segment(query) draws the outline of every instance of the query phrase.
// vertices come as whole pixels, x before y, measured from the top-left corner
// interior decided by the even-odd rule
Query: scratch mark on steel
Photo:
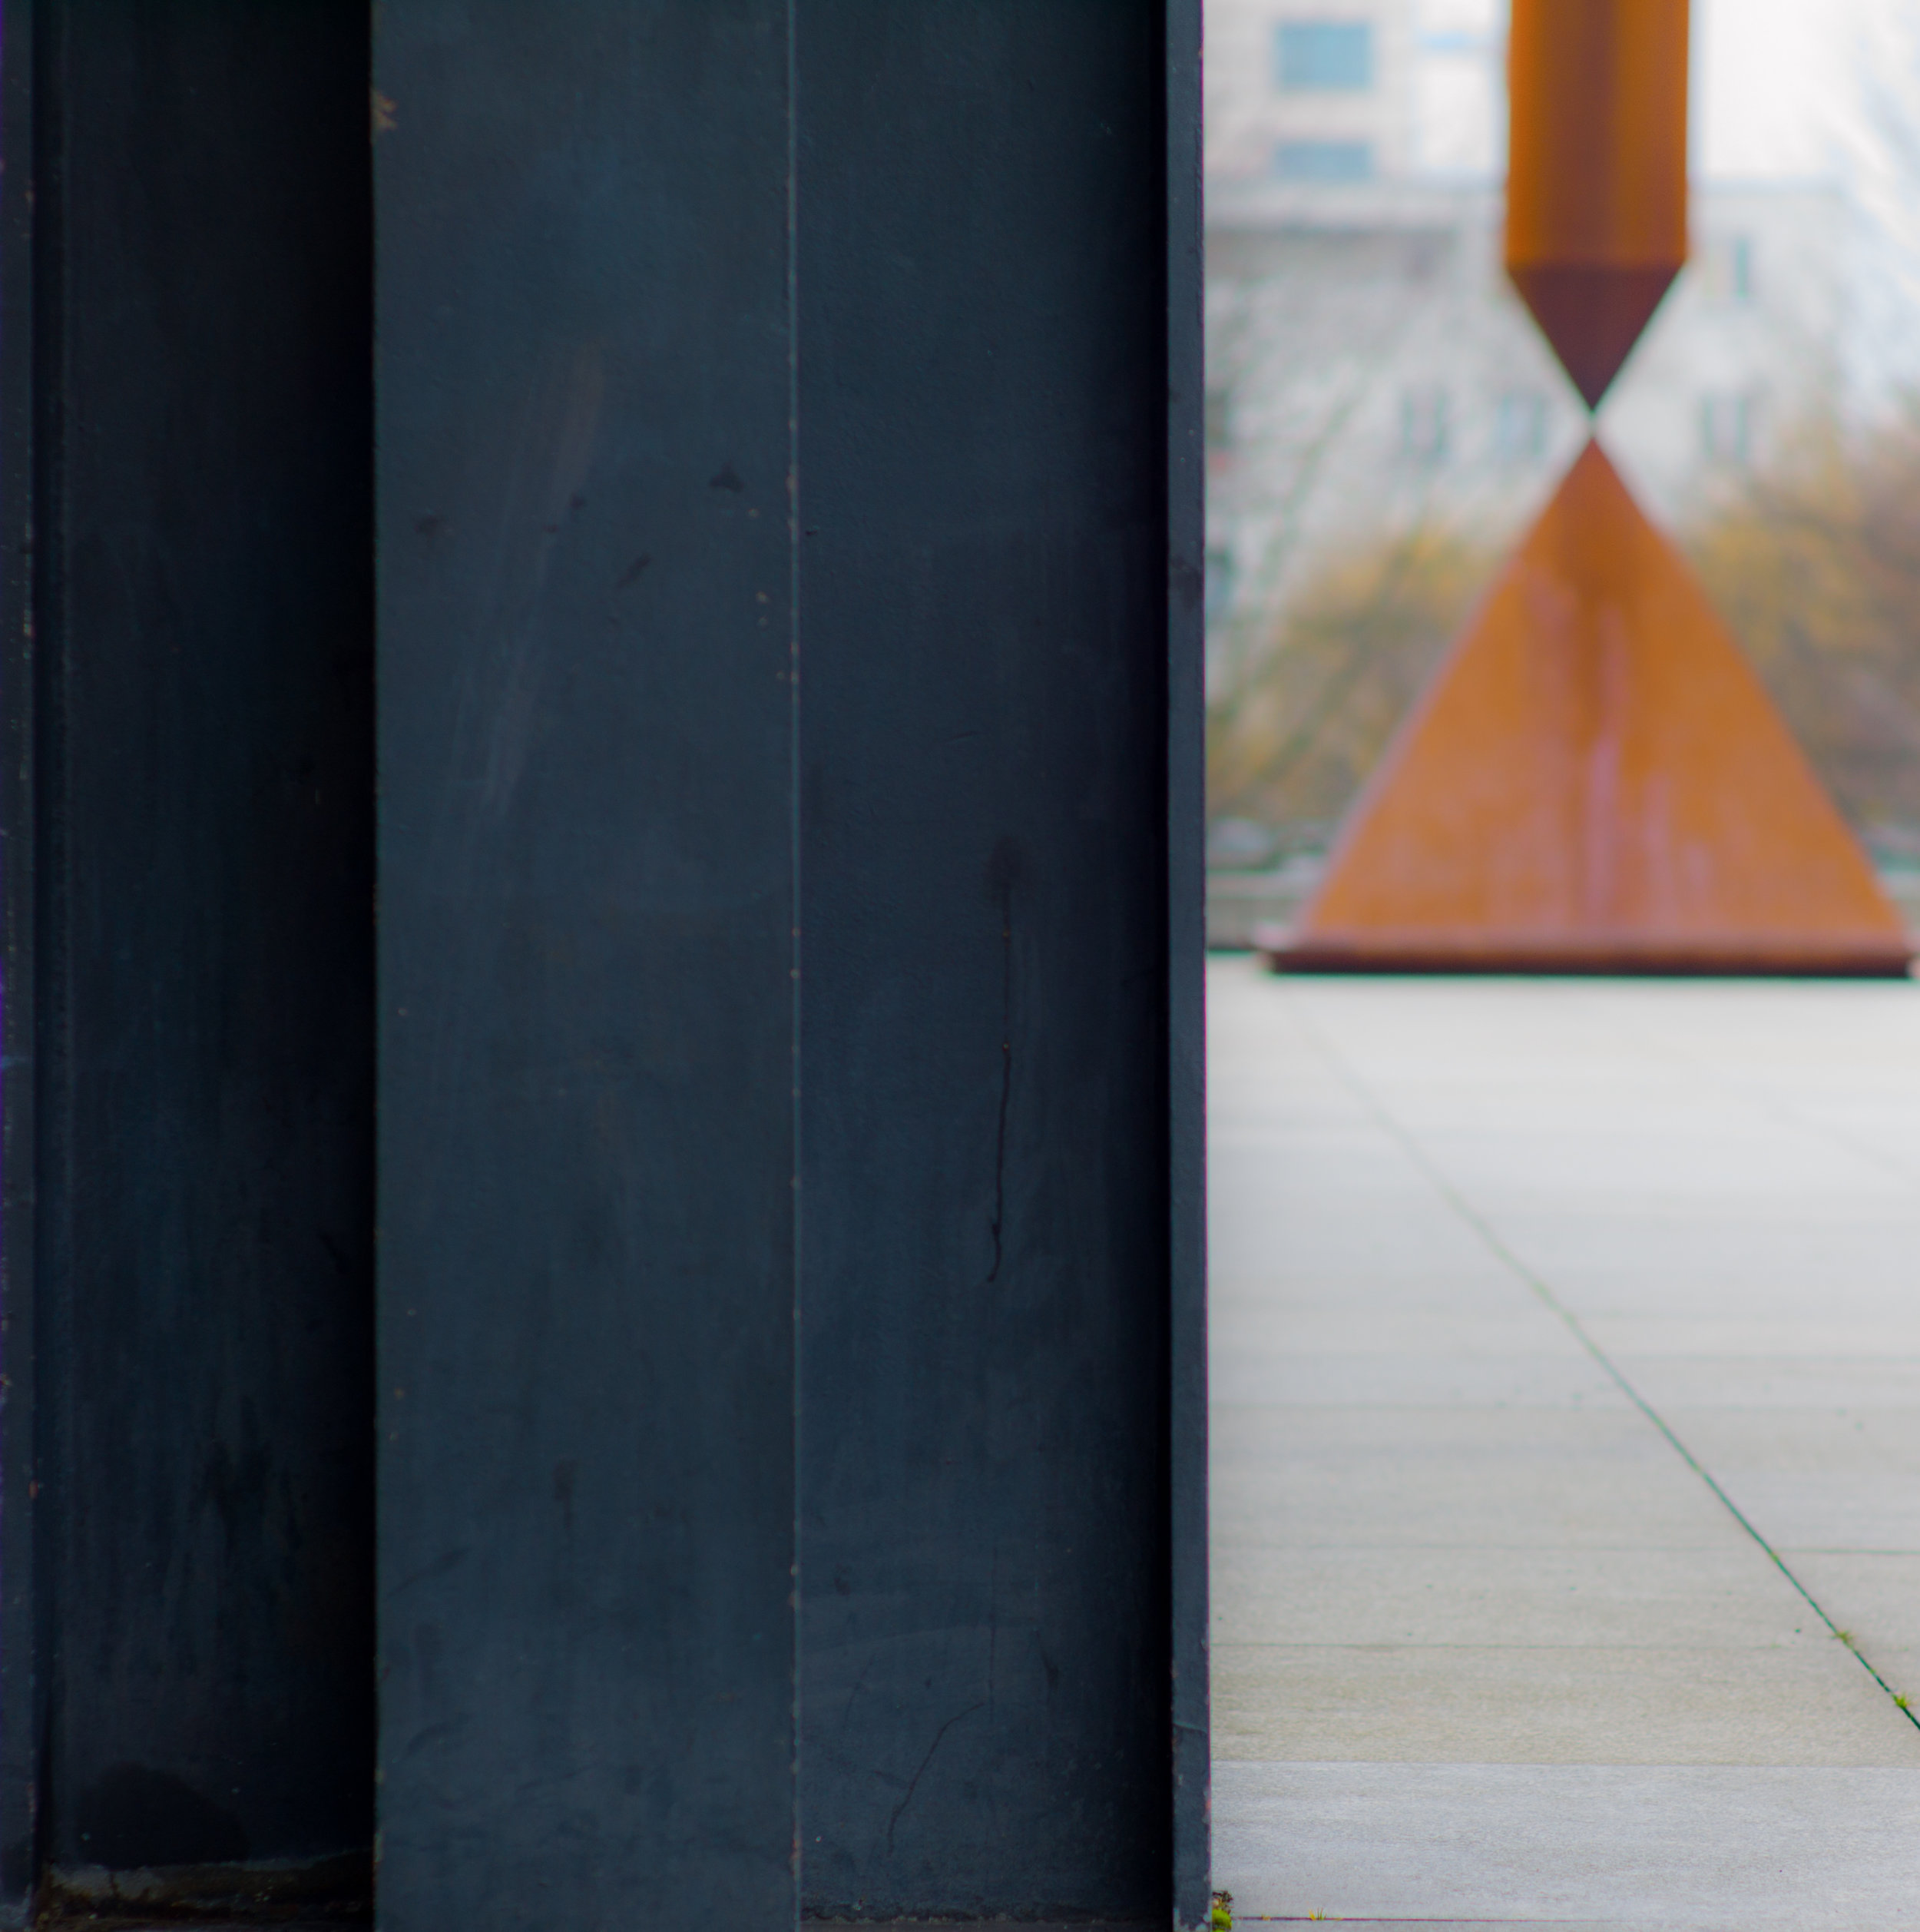
[[[901,1818],[914,1797],[919,1784],[948,1732],[961,1720],[987,1707],[987,1700],[982,1700],[952,1716],[942,1724],[909,1784],[905,1794],[890,1818],[887,1839],[888,1854],[890,1857],[894,1850],[895,1833]]]
[[[1012,975],[1011,882],[1003,883],[1001,900],[1003,955],[1001,1080],[998,1112],[994,1208],[991,1222],[993,1260],[985,1281],[989,1284],[998,1281],[1003,1260],[1007,1140],[1011,1082],[1011,1039]]]

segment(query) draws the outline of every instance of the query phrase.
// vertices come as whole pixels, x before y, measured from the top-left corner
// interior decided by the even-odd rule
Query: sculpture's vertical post
[[[1639,512],[1597,442],[1591,441],[1463,636],[1349,818],[1323,883],[1276,962],[1334,969],[1687,970],[1901,973],[1910,951],[1900,922],[1855,841],[1682,558]],[[1505,262],[1510,276],[1590,409],[1597,408],[1687,257],[1687,0],[1514,0],[1510,38],[1511,126]]]
[[[1508,271],[1590,407],[1596,407],[1687,257],[1687,0],[1518,0],[1509,30],[1511,118],[1505,259]]]

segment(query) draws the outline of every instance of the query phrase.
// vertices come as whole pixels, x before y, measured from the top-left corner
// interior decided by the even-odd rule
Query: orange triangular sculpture
[[[1902,973],[1912,951],[1902,923],[1865,858],[1686,563],[1647,521],[1597,445],[1591,442],[1471,624],[1350,817],[1320,886],[1274,964],[1326,969]]]

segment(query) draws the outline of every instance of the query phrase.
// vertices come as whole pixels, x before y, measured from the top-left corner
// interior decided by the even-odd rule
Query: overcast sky
[[[1920,136],[1920,0],[1694,0],[1697,131],[1697,167],[1714,177],[1774,177],[1847,175],[1862,187],[1875,171],[1871,153],[1883,138],[1874,134],[1867,99],[1878,94],[1881,113],[1901,108]],[[1920,138],[1908,151],[1920,155]],[[1911,181],[1901,192],[1911,201]]]
[[[1832,172],[1835,141],[1847,116],[1854,111],[1862,8],[1859,0],[1695,0],[1696,106],[1700,119],[1696,166],[1710,177],[1800,177]]]
[[[1720,178],[1799,178],[1833,174],[1849,121],[1858,121],[1862,38],[1880,35],[1898,18],[1920,19],[1920,0],[1693,0],[1696,166],[1699,171]],[[1418,18],[1427,30],[1498,31],[1507,0],[1418,0]]]

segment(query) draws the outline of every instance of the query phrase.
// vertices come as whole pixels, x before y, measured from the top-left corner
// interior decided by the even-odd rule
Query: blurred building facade
[[[1544,500],[1586,436],[1586,412],[1501,273],[1505,8],[1501,0],[1209,0],[1207,98],[1210,671],[1217,681],[1247,660],[1303,575],[1342,548],[1426,522],[1505,540]],[[1602,411],[1608,448],[1652,511],[1673,520],[1759,462],[1839,385],[1849,236],[1847,204],[1836,185],[1705,184],[1693,198],[1694,255]]]

